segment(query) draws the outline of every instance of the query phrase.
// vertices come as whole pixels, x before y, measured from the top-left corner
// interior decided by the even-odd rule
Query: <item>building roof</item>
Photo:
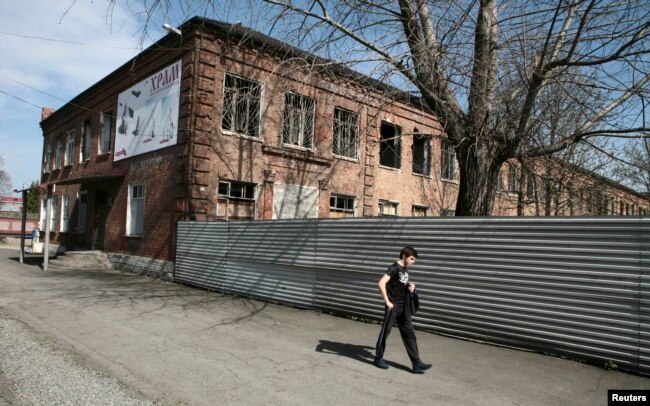
[[[181,25],[181,31],[189,31],[193,28],[209,31],[220,38],[241,43],[248,43],[253,47],[274,56],[278,56],[285,59],[298,58],[311,62],[323,73],[328,73],[334,78],[343,78],[360,85],[371,88],[389,95],[395,100],[425,110],[430,114],[434,114],[426,106],[420,97],[363,74],[334,61],[322,58],[249,28],[245,27],[240,24],[232,24],[221,21],[196,16],[188,20]],[[157,52],[161,49],[167,49],[162,44],[177,37],[177,34],[171,33],[166,35],[112,72],[73,98],[60,108],[55,110],[48,108],[42,112],[41,126],[63,113],[70,106],[79,105],[78,100],[125,68],[130,68],[144,53]],[[189,50],[192,48],[178,48],[182,50]]]

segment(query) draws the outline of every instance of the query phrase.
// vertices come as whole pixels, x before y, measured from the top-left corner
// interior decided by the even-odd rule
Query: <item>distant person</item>
[[[399,260],[389,266],[387,271],[378,282],[378,286],[385,304],[385,314],[383,323],[376,346],[375,358],[373,363],[377,368],[388,369],[388,365],[383,358],[387,339],[395,322],[397,322],[404,345],[413,367],[412,372],[422,374],[432,366],[421,361],[419,354],[414,330],[411,319],[417,308],[418,303],[417,292],[413,283],[409,283],[408,271],[415,262],[418,255],[415,249],[409,245],[401,250]]]
[[[40,230],[38,225],[33,229],[32,234],[32,242],[35,243],[39,243],[40,241]]]

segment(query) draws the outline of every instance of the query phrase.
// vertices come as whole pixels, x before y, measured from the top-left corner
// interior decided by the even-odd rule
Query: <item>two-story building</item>
[[[417,97],[238,25],[195,17],[180,26],[183,35],[169,34],[56,111],[44,110],[41,125],[44,136],[42,183],[49,186],[52,241],[74,249],[95,248],[105,250],[120,267],[163,269],[174,259],[176,225],[179,220],[276,219],[395,215],[400,216],[433,216],[454,214],[458,173],[455,154],[435,116],[427,110]],[[495,215],[518,215],[517,190],[507,185]],[[518,214],[536,214],[526,203]],[[515,165],[513,174],[504,175],[505,180],[520,173]],[[42,220],[47,207],[43,199]]]

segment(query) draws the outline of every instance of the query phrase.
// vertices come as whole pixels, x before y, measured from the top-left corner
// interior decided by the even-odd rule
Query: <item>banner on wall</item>
[[[121,160],[177,144],[180,91],[180,85],[182,68],[180,60],[119,94],[118,98],[114,161]]]

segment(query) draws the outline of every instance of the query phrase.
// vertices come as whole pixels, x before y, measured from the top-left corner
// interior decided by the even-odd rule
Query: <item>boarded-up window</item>
[[[280,184],[274,185],[273,219],[287,219],[310,218],[318,218],[318,188],[298,185]]]
[[[355,198],[354,197],[335,194],[330,195],[330,217],[334,218],[353,217],[354,213]]]

